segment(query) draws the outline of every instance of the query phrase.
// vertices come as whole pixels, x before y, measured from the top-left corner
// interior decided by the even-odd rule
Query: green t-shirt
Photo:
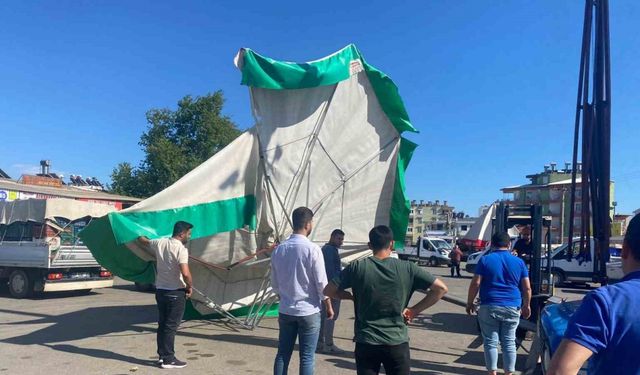
[[[393,258],[388,258],[381,260],[374,256],[352,262],[332,282],[342,290],[351,288],[354,296],[355,312],[355,342],[376,345],[397,345],[408,342],[408,330],[401,313],[407,306],[414,290],[429,288],[437,278],[419,267],[414,263]]]

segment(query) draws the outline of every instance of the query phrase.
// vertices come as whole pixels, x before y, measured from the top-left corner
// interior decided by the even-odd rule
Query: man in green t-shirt
[[[381,363],[384,367],[387,375],[402,375],[410,373],[410,359],[408,330],[407,325],[417,314],[435,304],[448,290],[443,282],[411,262],[390,258],[394,243],[392,230],[383,224],[373,228],[369,233],[369,247],[373,252],[373,256],[352,262],[323,290],[326,297],[354,300],[355,310],[355,340],[356,344],[355,355],[358,375],[379,374]],[[413,291],[429,289],[425,297],[413,307],[407,307]],[[352,288],[353,294],[344,290]]]

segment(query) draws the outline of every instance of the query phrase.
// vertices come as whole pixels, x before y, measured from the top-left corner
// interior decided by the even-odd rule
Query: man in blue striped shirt
[[[321,321],[320,313],[324,302],[328,319],[333,319],[333,311],[329,298],[324,296],[323,290],[327,283],[324,260],[320,247],[309,240],[308,236],[311,232],[313,225],[313,213],[309,208],[299,207],[293,211],[292,216],[293,234],[275,249],[271,258],[271,282],[273,290],[280,297],[279,312],[279,343],[274,365],[274,375],[282,375],[287,374],[289,364],[296,340],[299,337],[300,365],[300,375],[312,375],[314,371],[315,352],[320,331]]]

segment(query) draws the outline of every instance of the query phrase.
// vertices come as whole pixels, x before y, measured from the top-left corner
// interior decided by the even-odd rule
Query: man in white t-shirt
[[[175,356],[174,346],[175,336],[185,310],[186,299],[190,297],[192,292],[192,279],[188,264],[189,253],[184,245],[190,240],[192,231],[193,225],[183,221],[177,221],[174,226],[172,237],[168,237],[151,240],[144,236],[138,237],[137,242],[152,252],[156,259],[156,300],[159,312],[157,336],[157,350],[159,357],[159,363],[162,368],[182,368],[186,366],[186,362],[178,360]]]

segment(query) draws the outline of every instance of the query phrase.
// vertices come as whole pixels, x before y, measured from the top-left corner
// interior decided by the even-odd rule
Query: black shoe
[[[171,361],[165,361],[161,364],[161,368],[166,369],[173,369],[182,368],[186,367],[187,363],[179,360],[175,358]]]

